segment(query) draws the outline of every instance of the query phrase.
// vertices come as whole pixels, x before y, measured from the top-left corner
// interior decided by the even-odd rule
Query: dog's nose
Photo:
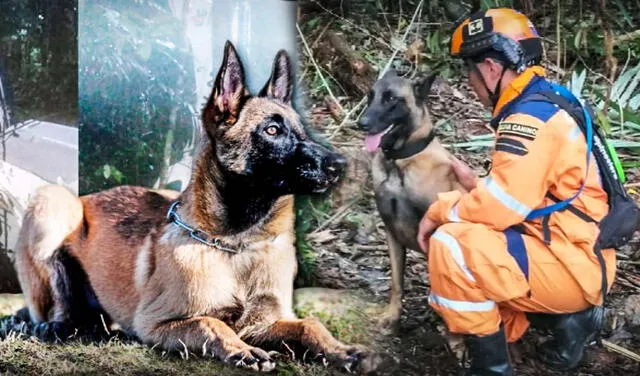
[[[371,121],[370,117],[369,117],[365,115],[361,116],[357,123],[360,128],[364,130],[368,130],[370,126],[371,122]]]

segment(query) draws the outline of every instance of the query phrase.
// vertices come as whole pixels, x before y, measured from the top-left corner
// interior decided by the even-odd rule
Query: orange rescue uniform
[[[548,217],[548,232],[543,231],[543,218],[525,222],[525,217],[534,209],[554,204],[548,193],[560,199],[567,199],[578,191],[587,172],[587,148],[585,137],[572,117],[550,102],[519,101],[524,95],[549,88],[543,67],[535,66],[525,70],[502,93],[493,114],[496,134],[490,174],[479,182],[477,187],[465,195],[458,191],[442,193],[426,214],[441,225],[430,238],[428,259],[431,288],[429,303],[443,318],[450,331],[461,334],[486,335],[496,332],[503,322],[509,343],[518,340],[530,325],[524,312],[565,313],[575,312],[601,303],[601,269],[593,249],[599,231],[597,224],[583,220],[569,210],[554,212]],[[607,196],[601,186],[597,164],[592,154],[584,190],[571,204],[598,222],[608,211]],[[614,279],[616,268],[615,250],[602,250],[606,265],[609,288]]]

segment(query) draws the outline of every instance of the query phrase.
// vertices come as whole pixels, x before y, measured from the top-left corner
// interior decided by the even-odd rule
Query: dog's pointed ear
[[[224,122],[228,124],[233,124],[237,120],[243,99],[248,93],[246,89],[244,71],[241,61],[233,44],[229,40],[225,44],[223,61],[216,77],[213,89],[203,114],[203,123],[208,132],[210,127],[214,128]]]
[[[414,94],[418,102],[427,102],[429,93],[430,93],[432,85],[435,80],[437,76],[435,73],[431,73],[419,79],[413,84]]]
[[[264,97],[275,98],[287,104],[291,102],[293,87],[293,77],[291,61],[288,53],[284,50],[279,50],[274,60],[271,76],[261,91],[259,95]]]

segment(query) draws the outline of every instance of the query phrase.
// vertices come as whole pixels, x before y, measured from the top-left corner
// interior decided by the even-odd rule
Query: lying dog
[[[435,201],[438,193],[457,189],[465,192],[452,167],[454,158],[435,138],[427,104],[428,97],[435,75],[429,75],[415,82],[398,76],[396,72],[391,70],[375,83],[369,94],[368,105],[359,122],[360,128],[366,132],[365,147],[370,152],[375,152],[372,164],[372,173],[377,207],[385,226],[391,264],[392,282],[390,302],[383,317],[383,323],[395,327],[402,312],[402,303],[406,249],[420,250],[417,240],[418,228],[421,219],[431,203]]]
[[[42,338],[65,337],[75,328],[90,325],[101,313],[144,342],[165,348],[202,352],[235,365],[263,371],[273,370],[275,363],[265,349],[299,348],[325,356],[333,364],[353,368],[369,353],[364,347],[346,345],[335,339],[318,320],[296,318],[292,306],[293,284],[297,266],[294,243],[294,194],[324,192],[339,181],[347,159],[308,139],[291,104],[293,78],[290,59],[284,50],[277,53],[270,78],[258,96],[250,95],[245,86],[243,66],[233,46],[227,41],[222,65],[217,75],[213,91],[203,112],[204,135],[189,186],[180,194],[137,187],[123,186],[78,198],[60,186],[49,186],[39,190],[26,213],[16,252],[16,266],[31,319],[37,323],[37,332]]]

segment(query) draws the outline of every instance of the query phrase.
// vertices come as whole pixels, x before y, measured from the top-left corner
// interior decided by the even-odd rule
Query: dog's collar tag
[[[180,204],[180,201],[175,201],[170,207],[167,213],[167,220],[171,222],[175,225],[189,232],[190,237],[204,244],[226,252],[237,254],[239,251],[230,247],[223,245],[219,238],[216,238],[201,230],[194,228],[183,222],[178,214],[175,210]]]
[[[435,133],[432,129],[427,136],[417,141],[405,144],[402,148],[398,149],[391,149],[387,150],[383,149],[385,157],[392,160],[408,158],[422,151],[435,139]]]

